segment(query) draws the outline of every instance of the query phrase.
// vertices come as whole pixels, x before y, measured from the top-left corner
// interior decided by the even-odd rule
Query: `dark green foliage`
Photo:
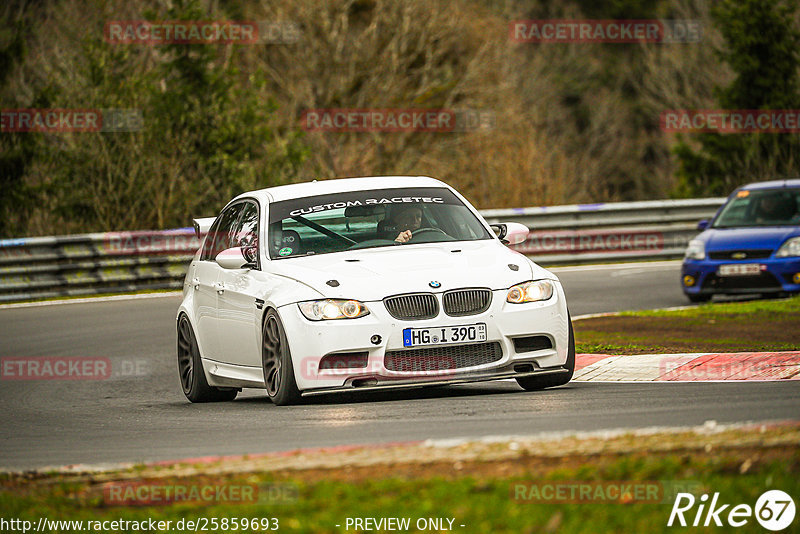
[[[25,181],[26,170],[35,153],[35,139],[7,132],[0,132],[0,237],[12,234],[19,225],[19,219],[24,216],[31,204],[31,192]],[[27,27],[21,20],[0,30],[0,87],[7,86],[16,67],[24,58],[26,50],[23,36]]]
[[[50,206],[51,218],[65,222],[65,227],[44,229],[44,233],[151,228],[187,227],[192,217],[215,214],[230,198],[244,191],[275,185],[291,179],[307,153],[298,134],[287,134],[278,142],[270,122],[277,105],[266,95],[261,72],[241,73],[243,45],[187,45],[135,46],[109,43],[102,39],[102,20],[96,20],[84,33],[70,35],[60,45],[72,55],[73,66],[68,74],[56,79],[49,102],[19,101],[15,108],[128,109],[141,111],[142,127],[133,131],[64,134],[4,133],[4,149],[0,164],[0,180],[4,186],[3,203],[15,214],[2,220],[20,220],[31,191],[24,179],[34,161],[45,178],[38,188]],[[196,0],[186,0],[160,13],[144,13],[149,20],[230,20],[226,13],[207,13]],[[18,54],[17,40],[0,52],[0,62],[8,63],[7,55]],[[16,229],[0,226],[0,235],[13,233]]]
[[[798,84],[798,69],[800,65],[800,34],[794,25],[795,2],[780,0],[723,0],[714,7],[712,15],[726,42],[727,47],[719,52],[720,58],[729,64],[736,74],[735,79],[727,86],[717,88],[715,95],[720,109],[742,110],[747,109],[800,110],[800,88]],[[703,133],[688,139],[682,138],[674,150],[679,160],[678,179],[678,194],[682,196],[705,196],[724,195],[737,186],[747,182],[778,178],[791,177],[800,171],[800,140],[796,134],[775,133],[728,134]]]

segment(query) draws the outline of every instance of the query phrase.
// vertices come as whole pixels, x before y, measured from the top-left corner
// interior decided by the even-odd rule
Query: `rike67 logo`
[[[667,526],[690,526],[697,527],[720,526],[741,527],[749,523],[755,515],[756,520],[762,527],[771,531],[780,531],[785,529],[793,523],[796,511],[795,504],[791,496],[780,490],[769,490],[762,494],[757,500],[754,508],[747,504],[740,504],[733,506],[729,504],[723,504],[719,499],[720,494],[716,491],[709,502],[709,494],[703,494],[697,499],[690,493],[678,493],[670,514]]]

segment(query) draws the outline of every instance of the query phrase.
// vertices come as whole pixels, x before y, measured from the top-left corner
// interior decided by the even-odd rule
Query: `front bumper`
[[[546,301],[522,304],[506,303],[506,290],[493,290],[492,301],[487,311],[475,315],[450,317],[440,310],[439,315],[432,319],[406,321],[392,318],[381,301],[365,302],[371,314],[355,319],[312,322],[303,317],[295,303],[278,308],[288,340],[298,387],[304,395],[326,392],[442,385],[526,376],[544,372],[565,372],[560,368],[566,363],[569,338],[569,321],[563,289],[558,282],[554,282],[556,289],[552,297]],[[414,351],[403,346],[403,328],[441,328],[485,322],[487,331],[486,343],[499,343],[502,353],[499,359],[486,364],[438,370],[395,371],[386,368],[385,359],[387,351]],[[320,360],[328,354],[368,352],[366,368],[320,369]],[[538,335],[549,337],[551,348],[517,352],[514,342],[515,338]],[[442,293],[434,293],[441,302]],[[440,347],[456,347],[460,345],[441,345]]]
[[[772,258],[748,260],[684,260],[682,267],[682,287],[685,294],[692,295],[735,294],[770,293],[791,293],[800,292],[800,283],[795,283],[795,277],[800,271],[800,258]],[[717,271],[722,264],[752,264],[756,263],[762,266],[761,274],[744,276],[718,276]],[[685,276],[690,276],[696,281],[692,286],[686,286]]]
[[[348,380],[346,384],[341,387],[307,390],[302,392],[301,396],[311,396],[332,393],[343,393],[355,391],[372,391],[406,389],[434,386],[441,386],[462,384],[503,379],[569,373],[568,369],[561,367],[556,368],[540,369],[529,371],[516,371],[512,368],[508,370],[495,370],[491,372],[456,375],[450,378],[433,378],[423,381],[416,379],[374,379],[374,383],[369,381],[361,382],[357,380]]]

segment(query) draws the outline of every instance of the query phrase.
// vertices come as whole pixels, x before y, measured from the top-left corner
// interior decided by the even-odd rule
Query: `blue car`
[[[800,293],[800,179],[750,183],[735,190],[711,220],[702,220],[697,227],[703,232],[689,242],[682,266],[682,289],[691,302],[707,302],[713,295],[758,294],[787,294]]]

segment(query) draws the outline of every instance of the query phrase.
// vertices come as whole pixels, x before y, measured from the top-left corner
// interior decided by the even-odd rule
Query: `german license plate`
[[[403,342],[405,347],[413,347],[459,343],[482,342],[487,340],[486,323],[478,323],[476,324],[441,327],[421,328],[407,328],[403,330]]]
[[[733,276],[756,275],[760,274],[762,269],[760,264],[726,264],[724,265],[720,265],[717,272],[718,276]]]

